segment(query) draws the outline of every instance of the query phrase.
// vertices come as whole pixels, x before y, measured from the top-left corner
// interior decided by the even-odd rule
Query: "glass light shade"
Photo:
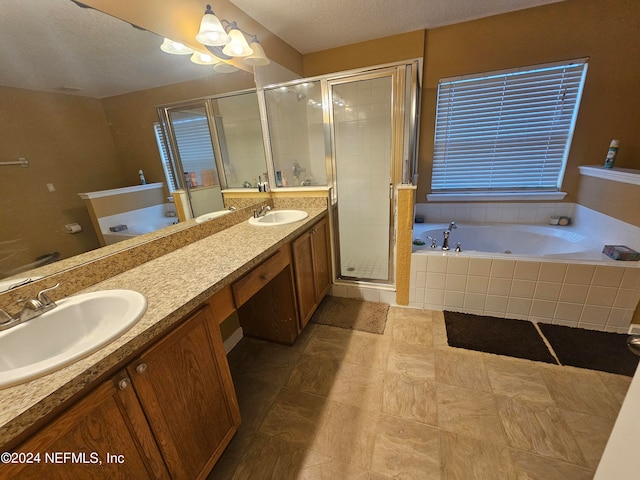
[[[164,40],[160,47],[162,51],[167,53],[180,55],[193,53],[193,49],[189,48],[181,43],[176,42],[165,37]]]
[[[243,34],[236,28],[232,27],[229,32],[229,36],[232,40],[223,48],[222,52],[227,55],[234,57],[247,57],[253,54],[253,50],[249,46]]]
[[[207,54],[196,51],[191,56],[191,62],[201,65],[217,65],[221,61],[212,55]]]
[[[243,59],[243,62],[249,65],[256,66],[262,66],[267,65],[271,62],[267,57],[261,44],[257,41],[252,41],[249,46],[254,51],[251,55]]]
[[[214,66],[214,71],[215,71],[219,73],[231,73],[235,72],[239,70],[238,68],[230,64],[222,62],[220,62]]]
[[[227,44],[231,39],[224,29],[219,19],[214,14],[209,5],[207,5],[207,9],[201,21],[200,29],[195,38],[199,42],[205,45],[214,46],[221,46]]]

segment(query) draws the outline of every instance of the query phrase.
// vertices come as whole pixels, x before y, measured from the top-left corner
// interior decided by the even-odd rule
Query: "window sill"
[[[432,193],[426,195],[427,200],[435,202],[464,201],[491,201],[546,200],[552,201],[563,200],[567,194],[564,192],[512,192],[492,193],[481,192],[477,193]]]
[[[579,166],[580,174],[593,177],[630,184],[640,185],[640,170],[619,168],[614,168],[610,169],[599,166]]]

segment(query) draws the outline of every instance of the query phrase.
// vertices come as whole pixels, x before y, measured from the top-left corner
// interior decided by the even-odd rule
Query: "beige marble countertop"
[[[297,235],[326,212],[326,208],[305,208],[309,215],[305,220],[291,224],[274,227],[255,227],[245,221],[101,282],[78,293],[110,289],[132,289],[145,295],[148,305],[145,314],[134,326],[119,338],[84,359],[55,372],[29,382],[0,390],[0,445],[10,444],[14,438],[124,360],[133,358],[137,351],[225,286],[232,283]]]

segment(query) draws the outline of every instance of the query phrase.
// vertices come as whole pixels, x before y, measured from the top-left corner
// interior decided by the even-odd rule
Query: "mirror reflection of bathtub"
[[[160,229],[178,222],[175,206],[172,202],[167,202],[163,196],[163,182],[79,194],[84,200],[90,215],[94,229],[102,245],[108,245]]]

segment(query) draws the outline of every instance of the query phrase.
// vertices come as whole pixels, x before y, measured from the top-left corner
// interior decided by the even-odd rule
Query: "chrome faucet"
[[[271,207],[267,205],[262,205],[264,206],[261,206],[259,211],[255,210],[253,212],[253,217],[256,218],[260,217],[265,216],[267,212],[271,210]]]
[[[41,291],[37,294],[37,298],[24,301],[21,311],[16,315],[12,317],[5,311],[0,308],[0,331],[5,330],[35,318],[56,307],[57,305],[46,293],[60,286],[59,282],[55,285]]]
[[[449,238],[452,230],[457,228],[456,222],[452,221],[449,226],[448,229],[443,232],[444,238],[442,249],[442,250],[447,251],[450,249],[449,244]]]

